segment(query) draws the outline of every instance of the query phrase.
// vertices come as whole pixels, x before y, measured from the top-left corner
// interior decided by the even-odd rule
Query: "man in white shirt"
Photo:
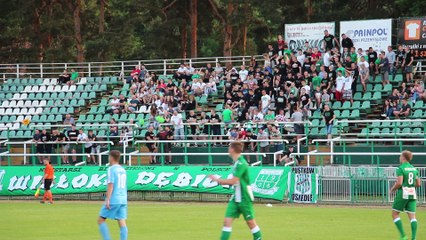
[[[266,114],[269,108],[270,102],[271,104],[271,97],[268,95],[267,95],[265,90],[262,90],[261,104],[259,105],[261,105],[261,109],[263,114]]]
[[[323,62],[324,66],[329,67],[330,65],[331,51],[329,48],[325,54],[324,53]]]
[[[254,112],[252,120],[254,122],[262,122],[264,118],[264,115],[257,109],[255,109]]]
[[[342,101],[343,93],[346,80],[346,79],[343,75],[342,71],[340,70],[338,70],[337,73],[336,84],[335,95],[335,99],[338,101]]]
[[[343,99],[346,100],[350,100],[352,103],[352,87],[353,77],[352,77],[350,72],[346,72],[346,76],[344,80],[343,95]]]
[[[247,78],[248,74],[248,72],[245,68],[245,65],[243,65],[242,64],[241,69],[239,72],[239,77],[243,83]]]
[[[301,49],[299,49],[297,54],[296,57],[298,62],[303,66],[305,59],[306,58]]]
[[[358,66],[361,70],[361,65],[362,65],[366,66],[364,67],[368,69],[369,67],[369,63],[366,61],[365,56],[361,56],[357,65],[358,65]]]
[[[85,142],[84,147],[85,149],[85,153],[91,153],[91,150],[92,144],[93,143],[89,142],[88,136],[84,133],[82,129],[81,130],[80,128],[79,133],[77,137],[77,142]]]
[[[114,99],[111,99],[109,104],[110,108],[105,111],[106,114],[119,114],[120,112],[120,99],[118,99],[118,97],[114,95],[113,98]]]
[[[188,68],[182,63],[176,72],[176,77],[179,79],[186,79],[187,77],[188,72]]]
[[[173,115],[171,118],[171,122],[173,123],[174,129],[174,139],[179,140],[184,140],[185,136],[184,135],[184,128],[182,115],[180,114],[175,110],[174,112],[173,110]]]

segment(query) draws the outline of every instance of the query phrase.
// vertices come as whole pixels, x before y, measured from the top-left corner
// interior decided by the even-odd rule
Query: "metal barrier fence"
[[[395,197],[395,193],[390,193],[390,189],[396,181],[396,176],[395,172],[396,168],[390,167],[379,167],[363,166],[359,167],[337,166],[328,166],[326,167],[319,167],[319,197],[318,195],[319,202],[331,202],[350,203],[354,204],[358,203],[373,204],[388,204],[392,203]],[[418,190],[418,203],[422,205],[426,204],[426,168],[418,168],[421,180],[422,180],[422,186]]]
[[[233,56],[231,57],[216,57],[194,58],[163,59],[143,60],[114,61],[108,62],[94,62],[72,63],[31,63],[9,64],[0,64],[0,78],[6,79],[9,78],[57,78],[66,69],[70,70],[74,69],[82,76],[92,77],[93,76],[108,76],[112,75],[129,76],[136,65],[144,64],[147,70],[163,75],[171,74],[178,69],[180,64],[184,62],[195,68],[205,67],[207,63],[212,64],[215,68],[219,62],[223,68],[225,64],[229,63],[235,66],[248,63],[252,56]],[[263,59],[262,55],[255,55],[254,57],[258,60]]]

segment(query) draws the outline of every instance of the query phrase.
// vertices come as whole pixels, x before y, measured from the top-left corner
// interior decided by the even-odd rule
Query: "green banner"
[[[318,179],[317,168],[311,167],[296,167],[291,170],[290,177],[289,202],[306,203],[316,203],[318,196]]]
[[[231,194],[232,190],[230,186],[219,186],[216,182],[212,182],[208,177],[210,175],[217,175],[223,178],[228,178],[232,176],[232,167],[175,166],[126,166],[128,189],[130,191],[169,191],[210,193],[219,194]],[[106,183],[107,167],[82,166],[80,167],[55,167],[55,182],[52,188],[53,194],[71,194],[97,192],[101,192],[106,191]],[[0,196],[26,196],[33,195],[40,184],[43,175],[44,167],[10,166],[12,167],[0,167]],[[288,167],[276,168],[250,167],[250,175],[252,182],[253,193],[256,197],[282,200],[287,189],[288,183],[288,175],[292,169]]]

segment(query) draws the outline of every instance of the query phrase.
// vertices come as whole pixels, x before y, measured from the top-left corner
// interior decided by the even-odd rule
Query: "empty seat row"
[[[39,101],[37,100],[32,101],[30,100],[17,100],[19,101],[14,100],[8,101],[10,100],[6,100],[2,102],[1,103],[0,108],[19,107],[42,107],[46,106],[46,101],[44,100]]]
[[[422,128],[416,128],[412,129],[407,127],[407,128],[400,129],[402,128],[385,128],[379,129],[381,128],[372,128],[374,129],[363,128],[361,132],[358,136],[360,137],[373,136],[378,137],[376,136],[387,137],[395,136],[402,137],[411,137],[424,136],[425,133],[422,130]]]
[[[342,110],[344,111],[337,110],[333,110],[334,114],[335,114],[336,118],[341,119],[358,119],[360,116],[360,110],[358,109],[354,109],[356,110]],[[311,118],[314,119],[322,119],[323,117],[321,112],[316,110]]]
[[[27,131],[22,130],[18,130],[16,131],[13,130],[9,131],[2,131],[0,135],[0,139],[12,138],[16,138],[16,139],[20,138],[24,138],[27,139],[32,137],[32,131],[30,130],[25,130]]]
[[[47,86],[43,85],[39,86],[35,85],[33,86],[26,86],[22,92],[30,93],[31,92],[69,92],[76,91],[77,87],[78,86],[74,85],[68,86],[69,85],[59,86],[58,85],[54,86],[53,85]]]
[[[0,116],[0,123],[8,123],[21,122],[25,119],[27,119],[31,120],[32,118],[32,116],[30,115],[2,115],[4,116]]]
[[[0,115],[36,115],[40,114],[44,111],[43,108],[39,107],[37,108],[31,107],[33,108],[0,108]]]

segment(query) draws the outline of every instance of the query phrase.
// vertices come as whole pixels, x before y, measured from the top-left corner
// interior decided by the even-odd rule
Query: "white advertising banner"
[[[372,46],[375,51],[386,50],[387,47],[392,45],[392,19],[379,19],[375,20],[371,20],[349,21],[340,21],[340,32],[341,34],[345,33],[353,42],[355,49],[361,48],[365,50]]]
[[[298,49],[302,49],[306,41],[308,41],[310,47],[317,47],[320,49],[323,41],[324,35],[324,30],[328,30],[329,33],[333,35],[335,34],[335,22],[320,22],[318,23],[294,24],[285,24],[285,40],[288,44],[290,50],[294,51]]]

